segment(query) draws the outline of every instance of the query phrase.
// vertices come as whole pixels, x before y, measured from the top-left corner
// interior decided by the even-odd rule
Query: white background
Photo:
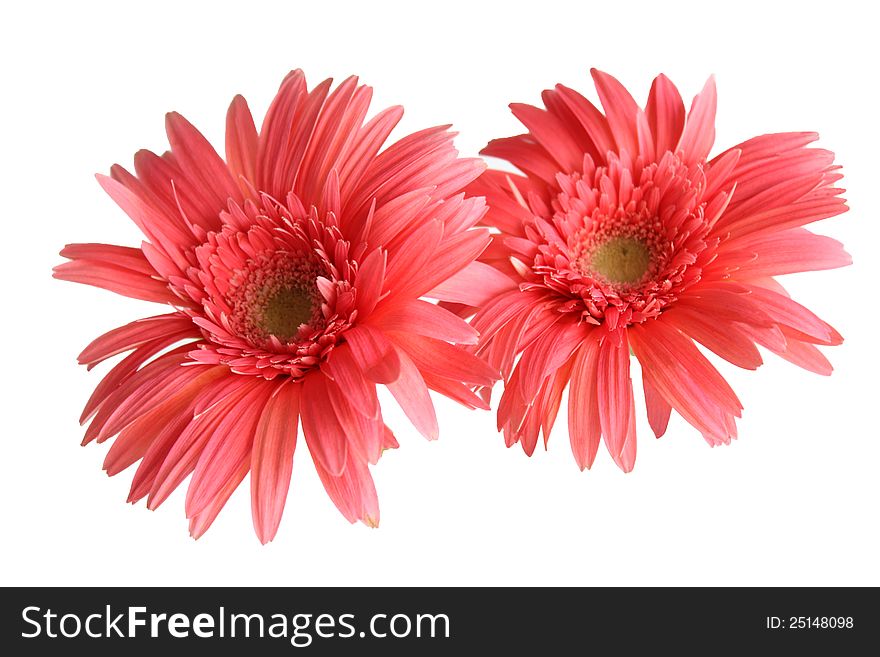
[[[739,2],[724,8],[710,4],[542,2],[346,3],[6,3],[2,11],[2,177],[2,442],[0,584],[227,585],[567,585],[832,585],[880,584],[877,560],[878,432],[878,232],[877,21],[859,4]],[[349,525],[326,498],[305,449],[297,453],[287,510],[275,542],[263,548],[252,533],[247,481],[204,538],[195,543],[187,534],[181,489],[157,513],[125,504],[131,470],[110,480],[100,469],[108,445],[81,448],[77,417],[100,375],[75,365],[75,356],[97,334],[161,308],[49,278],[66,242],[139,243],[140,235],[91,177],[117,161],[127,166],[138,147],[164,150],[163,114],[178,109],[221,147],[226,106],[235,93],[244,93],[260,118],[286,71],[302,66],[311,82],[356,73],[375,88],[373,111],[400,102],[408,109],[396,135],[453,121],[462,153],[473,156],[488,139],[520,131],[505,105],[512,101],[539,102],[539,91],[561,81],[595,98],[588,73],[592,65],[616,74],[643,104],[652,77],[662,70],[676,82],[688,102],[711,72],[717,74],[719,93],[716,151],[760,133],[816,129],[844,166],[851,212],[815,227],[845,242],[857,264],[842,270],[787,277],[792,293],[845,334],[845,345],[826,351],[837,369],[831,378],[818,377],[770,356],[758,373],[720,366],[746,405],[738,443],[712,450],[679,418],[659,442],[648,429],[639,393],[639,456],[634,473],[623,475],[602,450],[592,471],[580,473],[572,460],[562,417],[549,446],[528,460],[518,447],[506,450],[489,412],[471,412],[438,398],[441,441],[427,444],[389,404],[386,413],[403,444],[373,469],[383,509],[380,529]]]

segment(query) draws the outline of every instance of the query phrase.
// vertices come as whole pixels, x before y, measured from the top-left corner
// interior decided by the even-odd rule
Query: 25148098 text
[[[771,616],[767,616],[765,621],[767,629],[852,629],[854,626],[854,618],[851,616],[793,616],[787,617]]]

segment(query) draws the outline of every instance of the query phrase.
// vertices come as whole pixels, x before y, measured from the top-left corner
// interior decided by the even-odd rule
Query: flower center
[[[615,284],[631,284],[638,283],[648,271],[651,260],[651,252],[645,243],[632,237],[617,237],[609,240],[595,249],[588,263],[578,262],[579,268],[586,268],[599,275],[610,283]]]
[[[262,309],[257,309],[256,323],[267,333],[275,336],[284,341],[288,340],[296,335],[301,325],[309,323],[314,311],[312,294],[301,286],[289,286],[277,290],[266,301]]]
[[[316,281],[321,272],[318,263],[307,255],[284,252],[276,252],[262,255],[248,261],[245,268],[237,272],[231,280],[229,298],[231,309],[230,325],[240,335],[256,346],[267,346],[274,338],[283,343],[295,342],[301,337],[301,332],[308,329],[317,329],[323,326],[321,298]]]

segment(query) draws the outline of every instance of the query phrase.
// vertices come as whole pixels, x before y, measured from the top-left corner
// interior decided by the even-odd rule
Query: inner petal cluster
[[[321,311],[321,299],[316,280],[322,273],[316,258],[305,252],[276,251],[262,254],[256,258],[248,260],[243,268],[236,271],[230,282],[228,297],[232,311],[230,324],[237,332],[255,345],[268,346],[273,337],[284,343],[294,342],[303,333],[323,327],[323,317]]]
[[[644,203],[634,213],[618,207],[612,216],[605,216],[598,207],[590,217],[584,219],[582,228],[569,237],[568,245],[574,270],[582,276],[619,292],[635,289],[656,277],[665,262],[669,250],[663,239],[662,227]]]
[[[189,280],[177,282],[189,297],[200,303],[201,309],[188,311],[207,339],[190,357],[202,362],[227,364],[233,371],[270,378],[283,374],[297,378],[318,366],[354,322],[356,294],[354,286],[358,265],[341,233],[334,215],[319,218],[315,209],[307,213],[296,198],[291,196],[284,205],[264,195],[260,206],[249,200],[241,207],[233,206],[221,215],[223,229],[206,235],[205,243],[193,250],[197,265],[188,270]]]
[[[589,156],[585,157],[583,173],[558,174],[556,195],[547,202],[533,197],[529,202],[534,218],[525,231],[535,244],[523,289],[543,288],[550,290],[561,312],[580,312],[584,321],[595,324],[605,321],[628,324],[643,321],[658,314],[685,288],[699,279],[701,263],[706,255],[708,227],[704,219],[705,202],[701,199],[706,180],[699,165],[685,166],[674,153],[668,153],[657,162],[645,164],[639,159],[631,162],[624,153],[620,158],[610,153],[608,166],[596,167]]]

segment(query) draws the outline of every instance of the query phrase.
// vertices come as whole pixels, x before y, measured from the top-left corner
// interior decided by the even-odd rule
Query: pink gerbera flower
[[[478,352],[503,373],[505,388],[497,414],[508,447],[517,441],[531,455],[541,431],[546,442],[568,385],[568,423],[572,452],[581,469],[592,465],[601,437],[615,462],[627,472],[635,465],[636,441],[630,353],[639,359],[649,422],[657,437],[664,433],[673,408],[712,444],[730,443],[742,405],[725,380],[694,344],[694,340],[737,366],[754,370],[762,361],[756,343],[806,369],[828,375],[832,366],[814,345],[837,345],[843,340],[835,330],[791,298],[773,276],[839,267],[852,262],[837,241],[808,232],[804,225],[848,210],[835,184],[841,177],[831,152],[809,147],[815,133],[787,133],[758,136],[707,160],[714,138],[716,91],[711,77],[687,114],[676,87],[663,75],[655,79],[644,111],[616,79],[595,69],[592,73],[606,115],[578,93],[562,85],[543,93],[544,109],[513,103],[511,109],[529,133],[492,141],[482,153],[506,159],[526,175],[487,171],[471,188],[491,205],[486,222],[500,231],[482,258],[507,276],[491,280],[496,297],[480,309],[472,322],[482,336]]]
[[[289,484],[299,424],[328,495],[347,519],[377,525],[380,513],[368,463],[375,464],[384,449],[398,446],[382,417],[375,384],[385,384],[420,433],[436,439],[438,428],[429,387],[471,407],[488,407],[467,386],[490,385],[496,377],[484,362],[452,344],[475,344],[477,332],[454,314],[419,297],[467,303],[474,261],[491,239],[485,229],[468,230],[485,214],[484,201],[459,192],[485,168],[478,160],[458,158],[446,125],[411,135],[378,152],[403,113],[399,106],[385,110],[364,124],[372,92],[350,77],[329,94],[331,79],[308,91],[301,70],[286,77],[258,133],[244,98],[235,97],[227,114],[226,163],[195,128],[177,113],[166,116],[171,151],[161,156],[142,150],[135,155],[136,176],[117,165],[99,183],[147,236],[140,248],[95,244],[70,244],[61,253],[71,260],[54,269],[56,277],[171,306],[171,312],[133,322],[96,338],[78,358],[90,368],[119,353],[132,352],[105,376],[86,405],[81,421],[91,420],[83,443],[117,437],[104,462],[110,476],[140,460],[128,498],[155,508],[191,473],[185,506],[194,538],[204,533],[233,491],[250,471],[253,519],[258,538],[267,543],[277,532]]]

